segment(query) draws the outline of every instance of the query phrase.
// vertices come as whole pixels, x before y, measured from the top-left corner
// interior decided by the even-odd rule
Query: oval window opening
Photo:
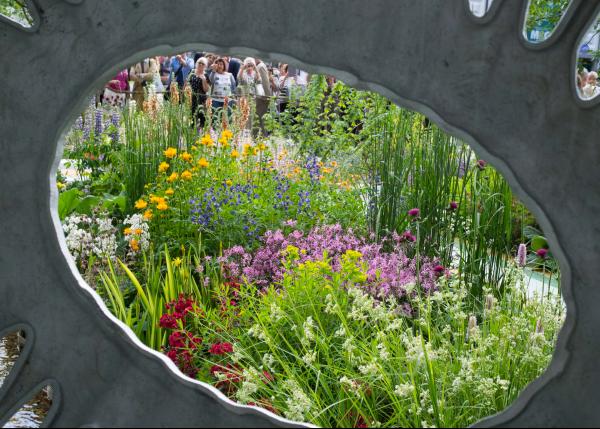
[[[530,0],[529,3],[525,22],[524,35],[527,41],[534,43],[540,43],[550,38],[562,19],[571,3],[571,0]]]
[[[560,294],[560,271],[539,225],[499,173],[464,143],[446,134],[424,116],[402,109],[378,94],[358,91],[331,76],[311,75],[294,65],[190,51],[169,57],[152,57],[121,71],[97,93],[66,136],[59,175],[59,215],[68,247],[82,275],[108,306],[148,346],[167,355],[185,375],[210,384],[238,403],[264,408],[280,416],[325,427],[403,426],[464,427],[508,407],[525,387],[547,369],[566,310]]]
[[[600,56],[600,17],[596,17],[592,24],[586,32],[578,45],[576,68],[576,80],[578,96],[584,100],[590,100],[597,97],[599,92],[598,87],[598,72]]]
[[[485,16],[491,7],[494,0],[469,0],[469,5],[471,13],[475,16],[479,18]]]

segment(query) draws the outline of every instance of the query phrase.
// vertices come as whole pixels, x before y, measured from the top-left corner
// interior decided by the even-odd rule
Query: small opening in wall
[[[540,43],[550,38],[556,29],[571,4],[572,0],[530,0],[527,11],[523,33],[527,41],[534,43]]]
[[[584,34],[577,47],[577,58],[575,68],[575,74],[578,96],[584,100],[590,100],[596,98],[599,93],[598,73],[600,62],[600,16],[597,16]]]
[[[477,17],[481,18],[481,17],[485,16],[492,6],[493,0],[469,0],[469,5],[471,13]]]
[[[0,2],[0,15],[11,20],[24,28],[32,28],[34,21],[33,16],[29,8],[28,2],[25,0],[4,0]]]
[[[183,52],[172,56],[148,58],[123,70],[93,97],[66,137],[59,176],[59,215],[68,247],[80,271],[114,315],[127,324],[146,345],[167,355],[185,375],[210,384],[237,402],[264,408],[286,418],[325,426],[467,426],[510,405],[526,385],[547,369],[565,312],[560,295],[560,270],[534,217],[514,195],[503,177],[464,143],[448,135],[422,115],[399,108],[380,95],[356,90],[331,76],[310,74],[295,65],[203,52]]]

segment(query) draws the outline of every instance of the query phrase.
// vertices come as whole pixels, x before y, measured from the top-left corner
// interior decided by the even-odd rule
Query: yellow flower
[[[176,267],[180,266],[182,262],[182,259],[178,257],[173,260],[173,265]]]
[[[210,135],[211,134],[207,134],[203,136],[203,137],[200,141],[201,144],[205,146],[209,146],[209,147],[214,145],[214,141]]]
[[[205,158],[201,158],[198,162],[198,165],[202,168],[208,168],[209,164],[207,160]]]
[[[170,165],[168,163],[164,162],[162,162],[159,166],[159,173],[161,173],[165,172],[169,169]]]
[[[332,170],[330,168],[324,167],[323,167],[322,171],[326,174],[331,173]]]
[[[139,199],[135,204],[135,208],[138,209],[143,209],[147,207],[147,202],[142,199]]]
[[[197,151],[198,149],[199,148],[195,145],[194,144],[191,148],[192,151]]]
[[[227,139],[232,139],[233,137],[233,133],[229,130],[227,129],[222,131],[221,137]]]
[[[137,235],[141,235],[143,231],[141,230],[143,229],[138,228],[133,232]]]
[[[164,156],[171,159],[175,157],[177,154],[177,149],[173,148],[174,147],[170,147],[164,151]]]
[[[170,188],[166,190],[165,193],[165,194],[171,196],[169,195],[173,195],[175,191],[171,188]]]
[[[131,234],[132,232],[131,228],[125,228],[123,232],[126,236]]]
[[[258,147],[255,147],[253,150],[253,154],[256,155],[258,155],[260,151]]]
[[[157,203],[161,201],[161,197],[158,197],[154,195],[150,195],[150,202],[153,203]]]
[[[238,151],[234,149],[231,153],[231,157],[234,158],[234,159],[239,157],[239,153]]]
[[[231,187],[233,182],[230,180],[228,180],[224,183],[226,183],[226,185],[230,187],[230,185]]]
[[[228,139],[227,139],[222,136],[218,141],[223,147],[228,147],[229,145]]]
[[[61,182],[57,182],[57,188],[60,190],[64,189],[67,186]]]
[[[170,184],[171,183],[177,180],[179,176],[178,173],[175,172],[171,174],[167,180]]]
[[[145,220],[151,220],[153,216],[153,214],[152,210],[149,209],[145,211],[143,216]]]
[[[300,169],[302,168],[297,167],[294,169],[294,173],[298,175],[299,174],[300,174],[302,170]]]
[[[132,239],[129,243],[131,249],[135,252],[139,251],[139,243],[136,239]]]
[[[192,179],[192,173],[190,171],[186,170],[185,171],[181,173],[181,179],[184,180],[188,180],[188,181]]]
[[[267,147],[266,146],[264,143],[262,143],[259,145],[259,149],[262,151],[266,150]]]
[[[331,165],[334,169],[335,168],[338,166],[338,163],[335,161],[331,161]]]
[[[180,158],[187,162],[191,162],[193,158],[192,155],[187,152],[185,152],[180,155]]]
[[[156,208],[161,211],[164,211],[168,209],[168,205],[164,201],[160,203],[159,203]]]

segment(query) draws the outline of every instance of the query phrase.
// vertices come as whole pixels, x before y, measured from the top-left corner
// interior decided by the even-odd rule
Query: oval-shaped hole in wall
[[[400,108],[378,94],[355,90],[330,76],[308,75],[285,63],[265,65],[241,57],[238,65],[253,64],[267,73],[260,90],[241,74],[246,83],[237,95],[228,94],[237,106],[218,104],[234,78],[210,79],[220,85],[210,105],[189,98],[202,87],[203,76],[189,77],[192,89],[164,90],[165,83],[187,80],[169,73],[170,58],[141,62],[132,73],[120,72],[77,119],[66,138],[59,176],[59,210],[67,245],[81,273],[109,307],[147,346],[167,354],[184,374],[214,386],[235,401],[322,426],[465,426],[508,407],[523,388],[547,368],[562,320],[542,310],[551,298],[553,311],[564,316],[558,281],[559,269],[533,216],[514,196],[502,175],[465,145],[421,115]],[[153,70],[145,86],[127,80],[142,69]],[[428,383],[427,360],[431,363],[435,383]],[[361,283],[364,289],[348,291],[348,285]],[[421,301],[420,290],[432,300]]]
[[[493,0],[469,0],[469,5],[471,13],[475,16],[479,18],[483,17],[488,12],[492,5]]]
[[[596,98],[600,92],[598,80],[598,74],[600,58],[600,16],[599,14],[584,34],[577,46],[577,58],[575,66],[576,70],[576,81],[578,96],[583,100],[590,100]]]
[[[52,406],[52,402],[54,393],[52,385],[47,385],[39,391],[29,400],[22,405],[16,413],[10,417],[3,427],[4,428],[38,428],[42,426]]]
[[[540,43],[551,37],[564,15],[573,0],[555,0],[551,1],[545,0],[530,0],[526,14],[525,24],[523,30],[524,37],[531,43]]]

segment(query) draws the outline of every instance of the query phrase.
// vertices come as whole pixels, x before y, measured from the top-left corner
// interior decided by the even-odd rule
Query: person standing
[[[183,90],[186,81],[188,76],[191,72],[194,67],[193,60],[186,53],[182,53],[171,58],[171,79],[168,85],[171,85],[174,78],[179,87],[180,90]]]
[[[236,87],[235,79],[231,73],[227,72],[226,61],[222,58],[218,58],[213,65],[213,69],[214,71],[211,77],[211,95],[213,108],[222,108],[226,99],[229,100],[235,91]]]
[[[210,88],[206,72],[208,64],[208,60],[201,56],[196,62],[195,70],[189,75],[188,79],[192,92],[192,114],[198,127],[204,128],[206,120],[204,108],[207,98],[207,94]]]
[[[137,110],[139,111],[143,109],[143,104],[145,97],[144,90],[148,83],[154,81],[155,70],[152,70],[149,59],[146,59],[141,62],[134,65],[129,73],[130,79],[134,81],[133,92],[133,98],[136,103]]]

